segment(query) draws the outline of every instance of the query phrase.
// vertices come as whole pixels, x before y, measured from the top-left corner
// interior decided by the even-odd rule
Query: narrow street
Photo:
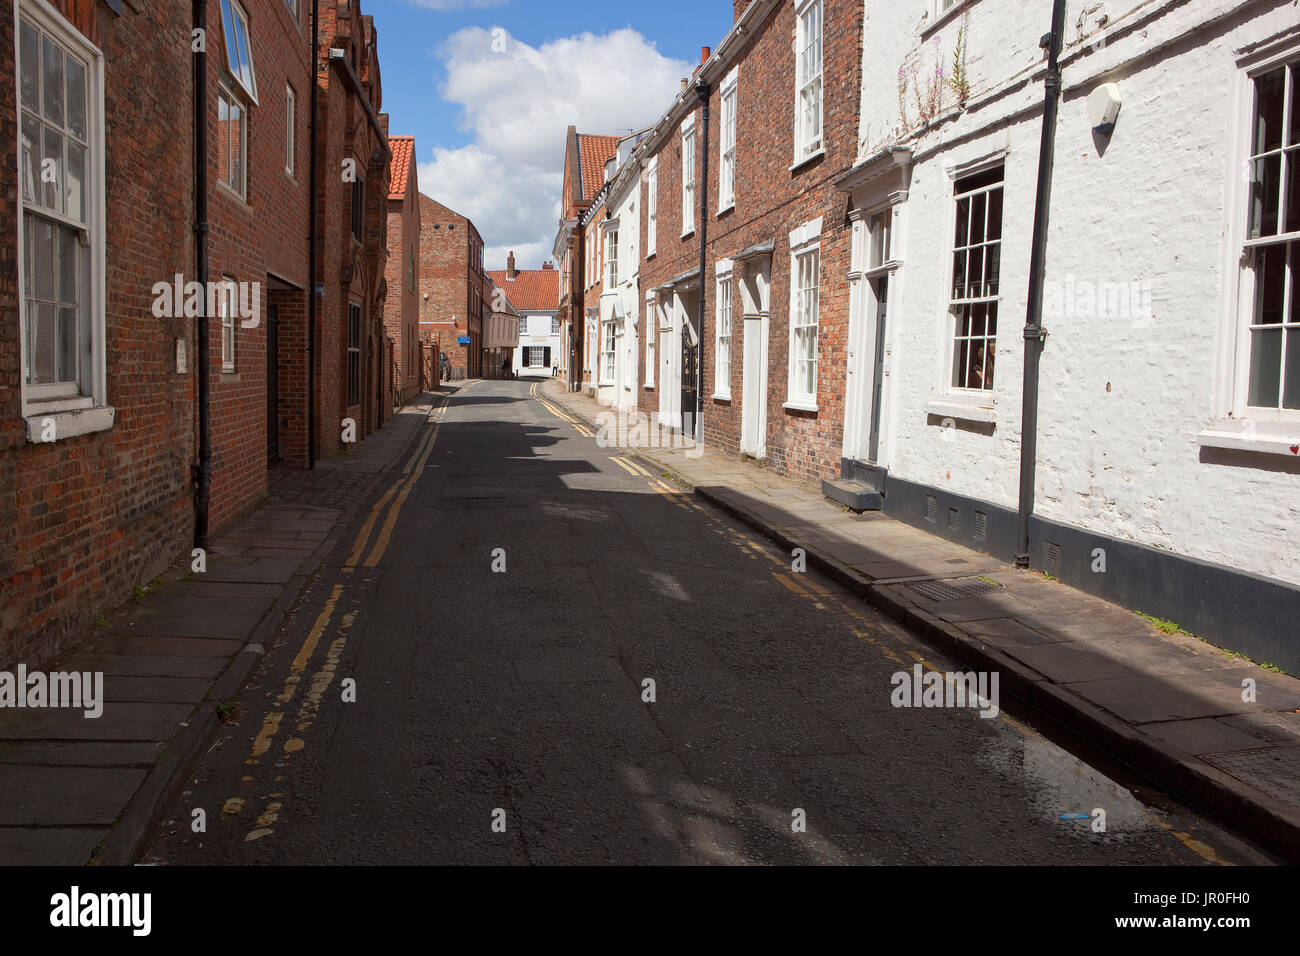
[[[167,865],[533,863],[1221,864],[1266,862],[1268,858],[1191,810],[1142,790],[1111,767],[1096,769],[1045,738],[1006,700],[993,720],[972,708],[892,707],[891,675],[921,662],[940,672],[964,670],[827,580],[792,568],[791,557],[649,472],[625,450],[605,448],[526,380],[472,383],[435,410],[398,469],[344,536],[238,700],[230,719],[158,827],[143,861]],[[1093,809],[1106,809],[1106,832],[1092,832]],[[192,830],[195,809],[206,811],[206,833]]]

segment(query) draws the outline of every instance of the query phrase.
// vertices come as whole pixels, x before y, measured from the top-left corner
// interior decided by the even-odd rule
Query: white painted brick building
[[[1207,637],[1230,635],[1239,648],[1281,660],[1276,611],[1296,604],[1300,573],[1300,211],[1300,19],[1292,2],[1203,0],[1069,0],[1067,12],[1046,263],[1032,562],[1083,588],[1174,619]],[[884,511],[993,553],[1014,551],[1020,460],[1024,340],[1046,59],[1038,41],[1050,28],[1051,4],[1004,0],[906,0],[865,5],[859,162],[843,180],[857,237],[844,458],[887,474]],[[1112,133],[1094,131],[1088,97],[1110,83],[1122,104]],[[882,382],[877,425],[872,429],[876,357]],[[886,313],[879,357],[875,336],[880,297]],[[1095,571],[1097,548],[1107,552],[1106,571]],[[964,58],[965,90],[953,66]],[[1298,654],[1291,624],[1287,654]]]

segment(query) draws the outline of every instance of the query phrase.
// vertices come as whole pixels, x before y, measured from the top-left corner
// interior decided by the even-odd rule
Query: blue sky
[[[385,111],[389,113],[391,133],[416,136],[422,191],[473,219],[485,240],[485,265],[503,269],[505,252],[515,250],[520,268],[536,268],[549,257],[558,211],[565,129],[571,122],[584,132],[615,133],[653,123],[678,91],[678,80],[697,65],[701,46],[714,46],[732,25],[731,0],[653,0],[636,3],[613,0],[361,0],[363,13],[373,15],[377,29]],[[505,30],[509,41],[493,43],[495,27]]]

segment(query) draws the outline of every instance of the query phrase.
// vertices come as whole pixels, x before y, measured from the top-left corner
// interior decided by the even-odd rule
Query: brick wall
[[[7,2],[0,20],[0,71],[11,80],[0,85],[0,139],[9,161],[0,165],[0,439],[0,665],[7,669],[20,660],[34,665],[93,633],[94,620],[188,551],[194,528],[189,467],[194,458],[193,376],[175,373],[174,340],[185,339],[192,366],[194,352],[190,321],[152,316],[154,281],[193,269],[192,192],[190,185],[190,4],[173,0],[138,8],[125,7],[119,18],[99,4],[56,1],[55,6],[104,53],[106,126],[106,392],[117,413],[112,429],[44,444],[28,444],[21,411],[20,322],[17,280],[15,43],[13,5]],[[158,163],[164,154],[179,157],[176,163]]]
[[[490,308],[490,282],[482,266],[482,242],[473,222],[420,193],[419,305],[420,333],[422,340],[440,342],[441,351],[447,353],[453,376],[475,377],[481,374],[481,342],[483,309]],[[469,345],[457,344],[457,337],[470,337]]]
[[[715,263],[763,242],[775,241],[771,258],[766,447],[766,459],[777,471],[808,480],[838,476],[842,441],[850,227],[847,220],[847,198],[832,182],[856,160],[863,4],[840,0],[824,0],[823,104],[825,155],[794,168],[795,57],[791,41],[795,28],[793,4],[783,4],[749,37],[738,60],[736,201],[733,209],[718,215],[721,101],[716,84],[709,96],[709,168],[702,171],[702,111],[693,90],[685,95],[695,103],[696,182],[707,184],[709,215],[704,285],[704,424],[706,441],[732,451],[739,451],[743,397],[744,321],[739,287],[742,270],[738,263],[733,278],[730,400],[716,399],[715,357],[716,304]],[[790,351],[790,232],[819,217],[821,221],[816,412],[785,409]],[[699,266],[698,187],[694,205],[695,231],[683,240],[681,138],[676,125],[652,155],[658,155],[657,253],[642,264],[642,290],[653,289]],[[662,359],[656,342],[656,388],[640,395],[642,411],[658,412]],[[646,249],[646,220],[642,217],[641,247]]]
[[[385,304],[384,322],[387,333],[393,344],[393,364],[397,381],[395,387],[397,401],[402,404],[417,395],[420,387],[417,346],[419,335],[419,306],[421,289],[419,271],[420,228],[416,161],[413,150],[409,158],[405,194],[401,199],[389,198],[387,206],[387,225],[390,247],[390,254],[386,270],[388,292]],[[415,259],[415,284],[413,289],[408,286],[408,258],[413,252]]]

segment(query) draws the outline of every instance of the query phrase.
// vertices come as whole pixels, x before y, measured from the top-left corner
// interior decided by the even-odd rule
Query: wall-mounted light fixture
[[[1108,135],[1113,132],[1122,103],[1119,89],[1116,83],[1107,83],[1101,85],[1090,94],[1087,100],[1089,118],[1093,131],[1102,135]]]

